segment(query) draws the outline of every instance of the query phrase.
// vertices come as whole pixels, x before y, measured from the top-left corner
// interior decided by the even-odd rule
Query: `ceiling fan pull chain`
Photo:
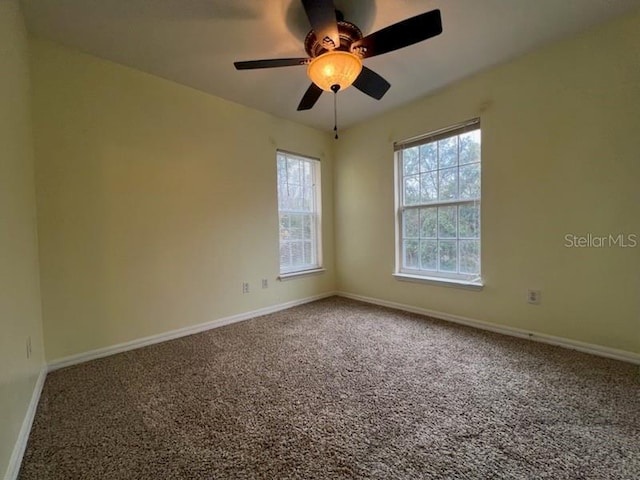
[[[331,87],[332,92],[333,90],[334,96],[334,127],[335,137],[333,137],[337,140],[339,138],[338,134],[337,119],[337,94],[340,88],[340,86],[336,84]]]
[[[340,137],[338,137],[337,120],[337,92],[334,92],[334,126],[335,138],[336,140]]]

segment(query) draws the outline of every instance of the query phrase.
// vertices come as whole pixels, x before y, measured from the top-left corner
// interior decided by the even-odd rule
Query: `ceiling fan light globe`
[[[362,70],[362,63],[359,57],[349,52],[335,50],[323,54],[313,59],[308,66],[307,73],[312,82],[325,91],[332,91],[333,85],[339,85],[339,90],[343,90],[351,85],[359,75]]]

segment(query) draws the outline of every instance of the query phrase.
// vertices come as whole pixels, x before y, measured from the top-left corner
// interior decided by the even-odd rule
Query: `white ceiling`
[[[237,60],[306,56],[302,43],[309,27],[299,0],[22,0],[28,30],[33,34],[275,115],[325,130],[333,128],[333,100],[326,92],[311,111],[297,112],[296,108],[309,83],[304,66],[236,72],[232,63]],[[383,100],[377,101],[352,88],[338,94],[340,126],[345,127],[423,96],[452,82],[639,7],[640,0],[334,0],[336,7],[344,13],[345,19],[358,25],[365,35],[406,18],[437,8],[442,10],[443,34],[427,41],[365,61],[366,65],[387,79],[392,85]]]

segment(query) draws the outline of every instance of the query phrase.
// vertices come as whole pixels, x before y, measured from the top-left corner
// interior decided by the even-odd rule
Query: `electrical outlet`
[[[527,300],[529,304],[539,305],[541,302],[541,291],[539,290],[535,290],[529,289],[527,295]]]
[[[268,287],[268,279],[264,278],[266,279],[262,279],[262,289],[267,289]]]
[[[242,290],[243,294],[247,294],[250,293],[250,286],[248,282],[243,282],[242,285]]]

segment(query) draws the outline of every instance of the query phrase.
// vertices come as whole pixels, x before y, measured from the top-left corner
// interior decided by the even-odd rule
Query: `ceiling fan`
[[[365,36],[355,24],[345,21],[341,12],[336,10],[332,0],[301,0],[312,29],[305,38],[304,45],[308,57],[258,60],[235,62],[235,69],[242,70],[307,65],[307,72],[312,82],[298,105],[297,111],[312,109],[323,91],[337,92],[353,84],[358,90],[380,101],[391,85],[382,77],[370,69],[362,65],[362,60],[406,47],[438,35],[442,32],[441,13],[436,9],[404,20]]]

